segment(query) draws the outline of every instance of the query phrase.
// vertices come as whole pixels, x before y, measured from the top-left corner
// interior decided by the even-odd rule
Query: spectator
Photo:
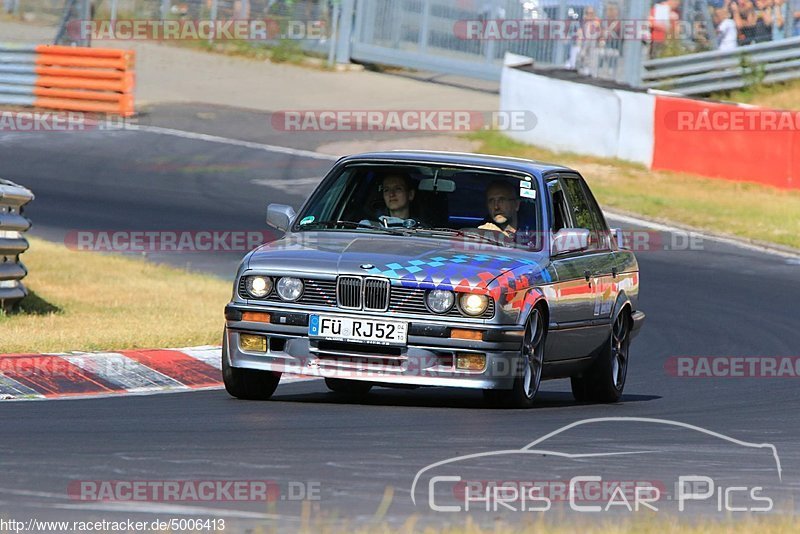
[[[733,18],[738,30],[738,40],[740,46],[751,44],[755,41],[756,13],[752,0],[739,0],[731,2],[730,6]]]
[[[772,38],[773,16],[772,9],[772,0],[755,0],[755,16],[756,20],[753,40],[757,43],[770,41]]]
[[[737,27],[731,16],[729,9],[722,7],[716,10],[718,22],[717,30],[718,42],[718,49],[721,51],[728,51],[736,49],[738,45],[737,40]]]
[[[622,28],[620,17],[620,7],[616,1],[610,1],[605,5],[604,16],[605,21],[603,36],[600,45],[598,72],[604,77],[614,79],[616,74],[622,52],[623,39],[621,34]]]
[[[583,21],[581,25],[580,47],[576,63],[576,67],[581,74],[595,76],[597,73],[597,49],[602,30],[601,23],[593,7],[589,6],[584,9],[583,16]]]
[[[772,11],[773,17],[772,40],[778,40],[785,37],[785,24],[788,12],[788,5],[786,0],[773,0],[773,7]]]
[[[800,36],[800,0],[791,0],[793,4],[790,9],[794,23],[793,31],[792,36]]]
[[[667,40],[675,38],[679,17],[678,11],[681,4],[681,0],[665,0],[654,5],[650,13],[651,43],[651,57],[656,57],[660,56],[665,48]]]

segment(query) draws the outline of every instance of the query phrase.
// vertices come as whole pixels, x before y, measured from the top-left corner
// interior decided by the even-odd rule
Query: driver
[[[493,181],[488,187],[486,193],[486,199],[488,215],[484,222],[478,229],[497,231],[503,233],[507,237],[514,237],[518,227],[518,211],[520,207],[520,198],[517,190],[511,183],[503,181]]]
[[[416,191],[412,186],[409,178],[405,175],[397,173],[391,173],[384,177],[382,183],[382,191],[384,202],[390,216],[402,219],[407,219],[411,218],[411,204],[414,199]]]

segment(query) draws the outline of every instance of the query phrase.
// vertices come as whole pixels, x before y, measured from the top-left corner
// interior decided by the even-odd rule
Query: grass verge
[[[766,85],[760,84],[756,86],[740,90],[710,95],[713,99],[751,104],[773,109],[796,110],[800,109],[800,80]]]
[[[325,59],[302,48],[298,42],[286,39],[273,44],[258,44],[247,41],[232,40],[219,42],[211,42],[199,40],[187,41],[171,41],[170,45],[230,56],[247,58],[259,61],[270,61],[274,63],[286,63],[298,66],[324,70],[332,70]]]
[[[632,213],[658,220],[666,221],[760,242],[766,242],[800,249],[800,191],[789,191],[754,184],[699,177],[695,175],[662,171],[650,171],[643,166],[623,161],[583,156],[570,153],[559,153],[519,143],[498,132],[478,132],[469,136],[482,142],[479,152],[555,162],[577,169],[586,179],[602,206],[616,211]]]
[[[117,350],[137,348],[160,348],[220,344],[224,323],[223,310],[231,295],[231,285],[223,280],[170,267],[155,265],[142,259],[70,251],[65,246],[30,238],[31,248],[21,257],[31,273],[24,281],[31,294],[21,301],[16,311],[9,315],[0,315],[0,353],[58,352],[92,350]]]

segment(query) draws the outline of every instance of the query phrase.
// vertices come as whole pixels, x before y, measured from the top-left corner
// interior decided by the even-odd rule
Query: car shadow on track
[[[455,391],[445,388],[396,389],[375,388],[365,397],[355,398],[328,391],[298,394],[277,394],[272,398],[272,402],[287,402],[317,404],[347,404],[369,406],[417,407],[461,408],[495,410],[504,409],[491,406],[485,402],[480,391]],[[575,400],[570,392],[540,392],[533,409],[561,408],[588,405]],[[657,400],[661,396],[626,394],[619,404]]]

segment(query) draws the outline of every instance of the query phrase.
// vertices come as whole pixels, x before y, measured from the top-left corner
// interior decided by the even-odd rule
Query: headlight
[[[246,292],[252,297],[258,299],[266,297],[271,292],[273,284],[271,278],[262,276],[249,276],[246,281]]]
[[[445,290],[432,290],[427,293],[426,302],[430,310],[440,314],[445,313],[453,307],[455,301],[455,297],[453,292]]]
[[[479,316],[485,312],[489,303],[489,298],[485,295],[473,294],[469,293],[460,294],[459,301],[461,310],[468,315],[473,316]]]
[[[284,277],[279,279],[276,286],[279,297],[286,301],[297,301],[303,293],[304,285],[301,279],[290,277]]]

